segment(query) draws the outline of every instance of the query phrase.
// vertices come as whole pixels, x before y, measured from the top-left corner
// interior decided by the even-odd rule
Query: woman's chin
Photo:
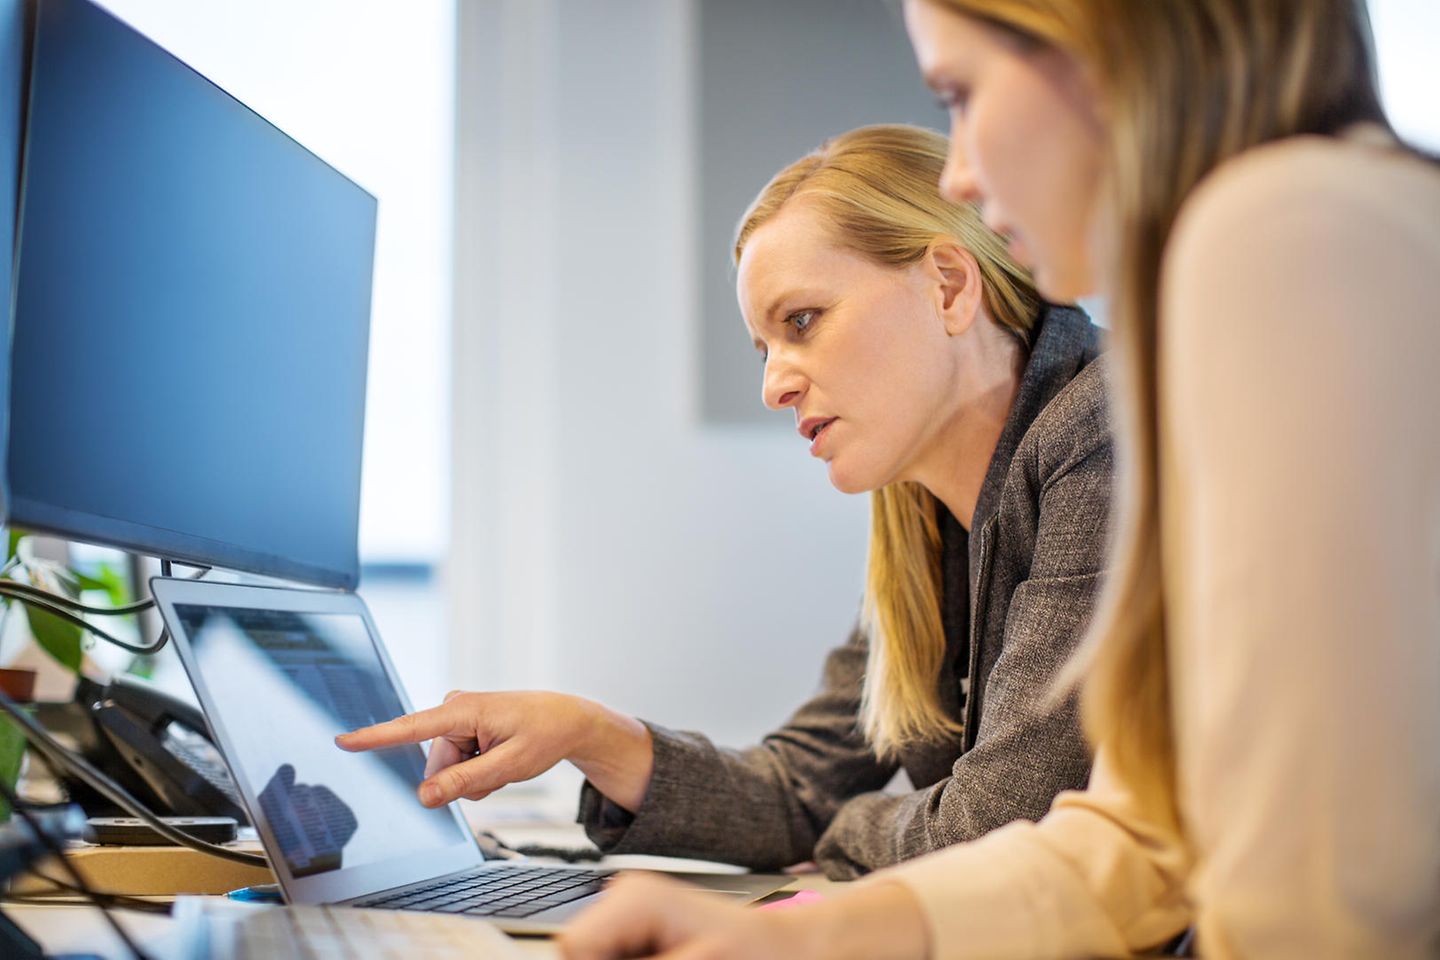
[[[837,460],[832,460],[827,465],[831,484],[838,491],[845,494],[857,494],[864,493],[874,490],[878,485],[868,478],[859,476],[847,471],[839,465]]]
[[[1093,277],[1088,267],[1083,261],[1069,262],[1054,262],[1047,260],[1041,260],[1032,267],[1035,286],[1043,298],[1050,303],[1072,303],[1082,298],[1095,295]]]

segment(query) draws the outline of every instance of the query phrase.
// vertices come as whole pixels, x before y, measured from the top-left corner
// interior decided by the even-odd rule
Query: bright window
[[[1376,44],[1382,95],[1388,115],[1401,136],[1418,146],[1433,151],[1440,151],[1440,115],[1435,108],[1435,91],[1440,88],[1440,68],[1435,55],[1440,46],[1440,5],[1431,0],[1371,0],[1370,7]]]

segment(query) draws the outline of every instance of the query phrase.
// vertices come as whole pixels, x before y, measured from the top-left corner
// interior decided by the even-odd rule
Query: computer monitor
[[[0,0],[0,298],[0,384],[0,400],[8,394],[13,270],[19,187],[20,154],[24,124],[24,104],[29,55],[30,7],[27,0]],[[0,516],[4,515],[5,493],[5,443],[8,415],[4,402],[0,402]]]
[[[237,100],[114,16],[86,0],[37,0],[20,202],[8,450],[9,518],[15,525],[173,559],[346,588],[358,582],[358,516],[376,199]]]

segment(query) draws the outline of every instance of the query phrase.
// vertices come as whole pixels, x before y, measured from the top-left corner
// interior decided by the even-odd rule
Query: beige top
[[[1161,310],[1162,521],[1183,838],[1145,822],[1101,750],[1089,790],[1062,795],[1039,824],[1015,823],[981,839],[874,876],[906,882],[924,903],[936,958],[1116,955],[1146,949],[1194,923],[1202,955],[1222,957],[1412,957],[1440,955],[1440,170],[1397,151],[1375,127],[1343,141],[1306,136],[1252,151],[1219,169],[1186,204],[1167,251]]]

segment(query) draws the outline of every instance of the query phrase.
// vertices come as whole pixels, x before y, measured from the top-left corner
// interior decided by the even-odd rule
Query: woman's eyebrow
[[[764,307],[757,313],[757,325],[770,322],[790,295],[786,292],[769,299]],[[753,336],[751,340],[759,347],[761,342],[758,336]]]
[[[763,320],[773,320],[776,315],[782,313],[789,304],[813,305],[809,301],[819,302],[822,298],[818,292],[801,288],[787,288],[769,300],[768,306],[759,314]]]

